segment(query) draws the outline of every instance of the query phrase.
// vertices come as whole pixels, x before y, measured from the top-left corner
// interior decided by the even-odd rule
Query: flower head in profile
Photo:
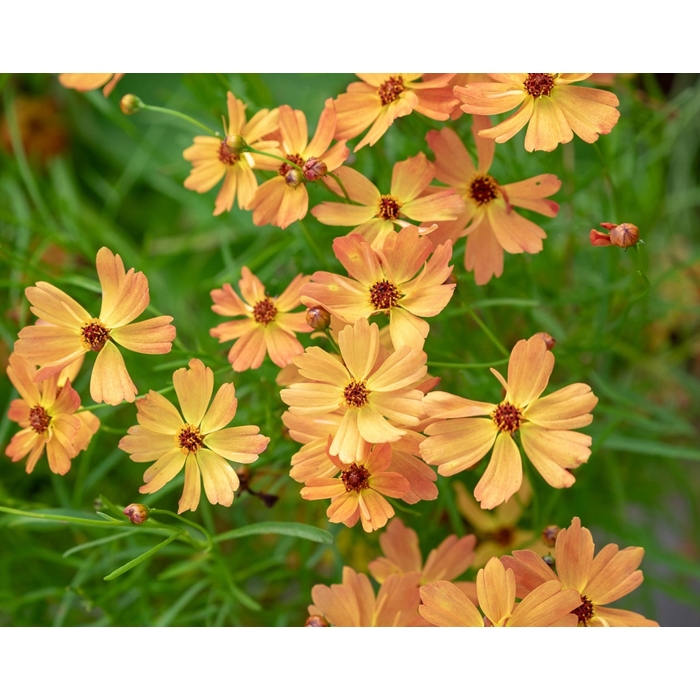
[[[549,581],[535,588],[516,604],[516,586],[514,573],[506,569],[495,556],[478,572],[476,586],[479,606],[483,612],[484,618],[469,597],[455,585],[445,580],[421,586],[420,591],[422,603],[419,608],[420,615],[434,626],[457,627],[516,627],[577,626],[577,617],[570,613],[579,601],[574,591],[564,589],[559,581]]]
[[[554,367],[554,357],[539,334],[527,340],[520,340],[511,351],[507,382],[496,369],[490,369],[506,391],[505,398],[498,404],[476,402],[442,392],[432,392],[423,400],[428,414],[437,419],[424,430],[429,437],[421,445],[421,453],[428,463],[438,465],[438,473],[447,477],[472,467],[493,448],[491,459],[473,494],[483,509],[491,509],[505,502],[520,489],[523,477],[521,454],[512,436],[517,432],[527,456],[548,484],[556,488],[570,487],[576,480],[570,471],[588,460],[592,438],[573,430],[591,424],[591,412],[598,400],[587,384],[579,383],[570,385],[540,399]]]
[[[287,163],[262,156],[257,157],[262,167],[276,168],[278,174],[261,185],[250,203],[253,213],[253,223],[257,226],[271,224],[283,229],[295,221],[303,219],[308,211],[308,200],[307,183],[316,181],[326,177],[328,173],[335,171],[348,158],[349,152],[343,139],[331,147],[336,124],[336,112],[333,100],[329,98],[321,115],[313,139],[309,142],[306,116],[299,110],[293,110],[289,105],[282,105],[279,109],[279,127],[282,140],[281,151],[275,151],[276,155],[286,158]]]
[[[201,193],[208,191],[224,178],[223,184],[216,198],[214,216],[231,210],[236,195],[240,209],[249,209],[251,201],[257,189],[257,183],[253,170],[255,166],[255,155],[245,151],[246,146],[261,151],[276,149],[278,142],[262,140],[278,128],[279,110],[260,109],[248,122],[245,115],[246,105],[229,91],[227,97],[229,121],[223,139],[213,136],[195,136],[193,144],[183,152],[184,158],[192,163],[193,169],[183,184],[186,188]]]
[[[364,137],[355,147],[355,153],[366,145],[374,145],[398,117],[406,116],[414,111],[434,119],[443,121],[448,119],[452,110],[458,101],[453,94],[450,81],[454,74],[441,74],[433,76],[428,80],[420,80],[422,74],[400,74],[376,73],[378,74],[357,74],[362,82],[351,83],[348,87],[348,92],[342,94],[336,99],[337,117],[336,138],[351,139],[370,127]]]
[[[140,493],[155,493],[185,468],[184,491],[179,503],[178,513],[197,510],[203,480],[205,493],[210,503],[231,506],[240,480],[230,463],[249,464],[257,460],[259,454],[266,449],[270,438],[260,435],[258,426],[226,427],[235,416],[237,405],[233,383],[223,383],[212,400],[214,374],[198,358],[189,361],[189,369],[181,368],[173,373],[173,382],[181,411],[159,393],[152,391],[136,402],[138,425],[130,427],[127,435],[120,440],[119,448],[130,454],[134,462],[154,462],[144,473],[145,485],[139,488]]]
[[[608,223],[601,223],[601,227],[605,228],[608,233],[603,233],[596,230],[592,229],[590,233],[590,243],[594,246],[608,246],[612,245],[622,248],[628,248],[636,245],[639,241],[639,230],[636,225],[629,223],[618,224]]]
[[[85,448],[92,434],[75,413],[80,405],[80,397],[72,387],[69,378],[59,387],[57,374],[37,384],[31,380],[37,368],[13,352],[10,356],[7,373],[10,380],[21,396],[11,402],[8,418],[18,423],[21,430],[14,435],[5,453],[14,463],[27,456],[26,472],[31,473],[42,454],[46,451],[49,467],[56,474],[64,475],[70,470],[72,458],[81,450]],[[89,432],[85,441],[84,430]]]
[[[424,624],[418,613],[418,606],[420,602],[418,584],[418,574],[392,575],[384,582],[375,597],[371,582],[365,574],[359,574],[349,567],[343,567],[342,584],[333,584],[329,586],[318,584],[313,587],[311,593],[313,604],[308,607],[309,616],[322,616],[335,627],[399,627],[420,626]]]
[[[108,97],[124,75],[124,73],[117,73],[113,74],[103,73],[63,73],[58,76],[60,84],[64,87],[82,92],[90,91],[103,86],[103,97]]]
[[[476,168],[460,137],[450,128],[429,132],[426,138],[435,155],[435,177],[455,190],[463,199],[466,208],[455,220],[443,223],[429,236],[436,244],[448,240],[455,242],[461,237],[466,236],[465,267],[468,271],[474,271],[476,284],[485,285],[493,276],[500,277],[503,273],[504,251],[513,254],[525,253],[535,254],[542,250],[542,240],[547,236],[542,228],[517,212],[514,207],[521,207],[549,217],[556,216],[560,205],[546,198],[558,192],[562,182],[552,174],[541,175],[511,184],[502,185],[489,173],[493,160],[495,149],[493,141],[480,137],[477,132],[490,124],[488,117],[475,116],[472,129],[477,147],[478,161]]]
[[[90,391],[93,401],[115,405],[124,400],[133,403],[137,390],[127,371],[123,358],[115,343],[135,352],[150,354],[164,354],[169,352],[176,332],[170,316],[161,316],[136,323],[132,323],[147,307],[150,299],[147,280],[143,272],[135,272],[133,268],[126,272],[121,257],[104,247],[97,252],[96,267],[102,290],[102,303],[99,315],[95,318],[63,291],[46,282],[39,282],[25,291],[33,312],[42,322],[21,329],[14,351],[31,363],[42,366],[32,380],[39,382],[58,374],[78,358],[93,350],[97,355],[91,378]]]
[[[516,112],[494,127],[483,129],[479,132],[481,136],[503,143],[515,135],[529,122],[525,140],[525,149],[531,152],[535,150],[553,151],[559,144],[571,141],[574,133],[587,143],[594,143],[601,134],[609,134],[621,115],[616,108],[620,102],[613,93],[603,90],[571,85],[590,77],[590,73],[511,73],[507,74],[488,74],[494,83],[473,83],[454,88],[454,93],[462,102],[461,109],[468,114],[491,115],[500,114],[519,107]]]
[[[339,167],[337,174],[348,196],[355,204],[335,202],[324,202],[312,208],[312,214],[322,223],[335,226],[354,226],[351,232],[361,235],[377,250],[381,249],[388,234],[398,226],[403,228],[409,225],[408,219],[415,221],[445,221],[455,219],[465,210],[462,198],[451,189],[425,194],[426,189],[434,177],[435,169],[423,153],[394,164],[389,194],[384,194],[367,178],[357,171],[345,166]],[[340,196],[344,193],[335,182],[329,182],[329,187]]]
[[[381,250],[375,252],[362,236],[352,234],[334,240],[333,251],[353,279],[326,272],[316,272],[301,291],[302,302],[310,307],[321,305],[342,321],[349,323],[381,313],[389,315],[391,339],[395,349],[407,345],[418,349],[422,348],[429,331],[429,324],[420,317],[432,317],[440,313],[451,298],[455,285],[445,283],[453,268],[449,265],[452,249],[451,243],[439,246],[428,260],[434,245],[425,237],[420,236],[416,227],[412,226],[399,233],[388,232]]]
[[[300,290],[311,277],[298,274],[283,293],[276,298],[268,295],[262,283],[247,267],[243,267],[239,284],[242,300],[227,282],[222,288],[211,291],[213,303],[212,310],[222,316],[245,316],[245,318],[221,323],[210,331],[212,336],[218,338],[220,343],[235,340],[227,358],[235,371],[260,368],[266,353],[279,368],[288,365],[295,356],[303,353],[303,347],[296,337],[296,333],[312,331],[306,323],[304,311],[294,313],[290,311],[300,305]]]
[[[640,547],[628,547],[622,550],[615,544],[608,544],[594,556],[594,543],[590,530],[582,526],[579,518],[574,516],[570,527],[559,532],[555,545],[555,557],[556,573],[536,554],[529,550],[514,551],[512,556],[502,556],[503,565],[515,574],[518,596],[522,597],[543,584],[554,582],[562,583],[563,588],[577,592],[578,598],[572,612],[576,615],[578,626],[606,627],[610,626],[621,627],[658,626],[656,622],[649,620],[634,612],[606,607],[608,603],[614,602],[639,587],[643,580],[643,574],[638,568],[644,555],[644,549]]]

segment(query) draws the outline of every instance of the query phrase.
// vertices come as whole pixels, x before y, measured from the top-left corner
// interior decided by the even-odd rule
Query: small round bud
[[[306,619],[305,627],[329,627],[329,623],[323,616],[319,615],[312,615]]]
[[[292,168],[284,175],[285,183],[286,185],[295,188],[302,183],[304,177],[300,171],[296,168]]]
[[[630,223],[623,223],[613,228],[610,232],[610,240],[612,244],[622,248],[626,248],[631,247],[637,244],[639,240],[639,231],[638,227]]]
[[[326,163],[315,157],[311,157],[305,162],[302,169],[304,175],[308,181],[314,181],[326,175],[328,169]]]
[[[553,569],[555,565],[555,561],[553,556],[551,554],[547,554],[543,556],[543,560],[549,567]]]
[[[545,544],[550,547],[554,547],[555,545],[556,539],[561,529],[558,525],[547,525],[542,532],[542,539]]]
[[[534,335],[541,337],[544,341],[548,350],[552,351],[556,344],[556,340],[552,336],[545,332],[539,332]]]
[[[330,314],[324,307],[318,306],[307,309],[306,318],[306,323],[313,329],[317,331],[324,331],[329,327],[331,318]]]
[[[149,518],[150,510],[147,505],[139,504],[131,504],[125,508],[123,512],[129,519],[133,523],[138,525],[143,523]]]
[[[238,134],[233,134],[226,137],[223,143],[228,152],[234,155],[240,155],[248,146],[244,138]]]
[[[132,94],[127,94],[122,97],[120,101],[120,106],[122,113],[128,116],[138,113],[144,106],[144,104],[140,98]]]

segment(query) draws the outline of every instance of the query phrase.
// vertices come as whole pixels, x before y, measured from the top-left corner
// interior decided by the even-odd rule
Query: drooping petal
[[[233,503],[234,493],[239,485],[239,479],[231,465],[220,455],[207,449],[198,449],[196,456],[206,495],[210,503],[229,507]]]
[[[514,493],[518,491],[522,483],[522,462],[519,450],[510,434],[501,432],[496,439],[491,459],[487,468],[474,491],[474,496],[480,503],[482,508],[491,509],[508,500]]]
[[[189,369],[183,368],[176,370],[173,375],[173,382],[180,406],[186,422],[194,426],[199,426],[209,405],[213,389],[214,378],[212,370],[204,365],[197,357],[189,361]]]
[[[104,402],[111,405],[116,405],[124,401],[131,402],[135,400],[137,390],[128,373],[122,356],[118,349],[111,341],[107,341],[102,350],[98,353],[91,376],[90,391],[92,399],[97,403]]]

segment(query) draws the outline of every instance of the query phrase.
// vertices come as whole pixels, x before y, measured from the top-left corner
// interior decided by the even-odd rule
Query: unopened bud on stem
[[[133,523],[138,525],[143,523],[149,518],[150,510],[147,505],[139,504],[131,504],[125,508],[123,512],[129,519]]]
[[[304,164],[302,168],[303,173],[307,180],[314,181],[326,175],[328,169],[326,163],[315,157],[310,157]]]
[[[315,306],[308,309],[306,315],[306,323],[313,329],[317,331],[325,331],[329,326],[331,317],[329,312],[323,306]]]
[[[140,98],[132,94],[127,94],[122,97],[120,101],[120,106],[122,113],[128,116],[138,113],[144,106],[144,104]]]

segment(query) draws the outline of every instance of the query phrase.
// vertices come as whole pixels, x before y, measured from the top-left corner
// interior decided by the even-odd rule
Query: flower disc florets
[[[253,316],[256,322],[266,325],[273,321],[277,314],[277,308],[270,297],[267,295],[264,299],[256,303],[253,309]]]
[[[46,410],[46,409],[39,405],[35,405],[29,411],[29,422],[30,426],[36,433],[41,434],[46,432],[51,422],[51,417]]]
[[[85,346],[89,349],[93,351],[99,352],[110,338],[110,330],[105,327],[98,319],[93,319],[88,323],[84,324],[81,329],[81,333]]]
[[[370,474],[368,470],[353,463],[349,469],[341,472],[341,479],[347,492],[355,491],[356,492],[369,488],[369,482]]]
[[[496,407],[492,414],[492,419],[499,431],[503,431],[509,433],[513,433],[519,429],[523,419],[521,410],[509,402],[505,401]]]
[[[528,94],[536,98],[543,96],[549,96],[554,86],[554,75],[550,73],[528,73],[527,79],[524,82],[524,87]]]
[[[398,99],[400,94],[404,91],[404,87],[403,78],[400,76],[393,76],[381,84],[377,91],[381,100],[382,106],[385,106]]]
[[[469,184],[468,191],[470,198],[479,206],[486,204],[498,197],[498,188],[497,181],[492,177],[488,175],[484,175],[476,174]]]
[[[390,281],[384,279],[375,283],[370,289],[370,299],[375,308],[379,310],[386,310],[396,306],[399,300],[402,296],[397,287]]]
[[[350,407],[360,408],[367,403],[370,392],[367,388],[364,381],[357,381],[354,379],[346,385],[343,392],[343,395],[346,402]]]
[[[189,453],[195,453],[203,445],[204,441],[202,434],[198,428],[190,424],[184,424],[176,435],[176,441],[183,452]]]

